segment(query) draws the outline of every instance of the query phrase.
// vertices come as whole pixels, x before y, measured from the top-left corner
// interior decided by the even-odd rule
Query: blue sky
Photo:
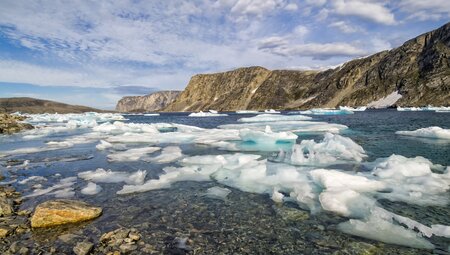
[[[273,69],[324,69],[332,67],[354,58],[397,47],[407,40],[420,34],[437,28],[450,20],[450,5],[447,0],[400,0],[396,1],[378,0],[251,0],[147,1],[141,0],[119,1],[40,1],[2,0],[0,11],[0,97],[29,96],[108,109],[112,109],[120,96],[144,94],[159,90],[184,89],[191,76],[197,73],[207,73],[230,70],[238,67],[257,65]]]

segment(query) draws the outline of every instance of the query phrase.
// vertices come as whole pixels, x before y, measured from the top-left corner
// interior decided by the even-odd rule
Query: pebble
[[[74,253],[77,255],[86,255],[90,253],[93,248],[94,244],[90,242],[86,241],[84,241],[76,244],[76,245],[73,249]]]

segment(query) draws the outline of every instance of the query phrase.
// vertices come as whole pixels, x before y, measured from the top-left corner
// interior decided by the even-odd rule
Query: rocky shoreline
[[[26,117],[4,113],[0,113],[0,134],[11,134],[22,131],[23,130],[33,129],[34,128],[31,124],[20,122],[26,119]]]

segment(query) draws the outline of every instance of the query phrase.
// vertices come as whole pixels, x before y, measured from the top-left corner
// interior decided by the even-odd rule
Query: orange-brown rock
[[[31,225],[33,228],[48,227],[72,223],[77,223],[89,220],[94,219],[100,216],[102,212],[102,208],[92,206],[86,203],[81,201],[71,200],[54,200],[50,201],[47,201],[38,205],[31,219]]]

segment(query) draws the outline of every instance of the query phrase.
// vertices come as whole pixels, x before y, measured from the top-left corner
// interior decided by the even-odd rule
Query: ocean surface
[[[450,208],[448,202],[450,195],[450,138],[399,135],[396,131],[409,131],[436,126],[450,130],[450,113],[424,112],[398,112],[394,108],[333,115],[307,115],[313,119],[295,119],[298,115],[286,112],[268,115],[264,121],[252,119],[256,114],[221,113],[227,116],[190,117],[188,113],[162,113],[158,116],[121,115],[37,115],[28,120],[41,128],[19,134],[0,137],[0,169],[3,176],[2,185],[13,185],[25,197],[21,209],[32,209],[41,202],[57,198],[79,199],[104,208],[101,218],[81,225],[34,231],[15,238],[32,246],[56,247],[60,252],[71,252],[72,247],[57,237],[69,233],[97,242],[101,234],[121,227],[136,228],[157,253],[176,254],[334,254],[357,254],[369,251],[382,254],[449,254]]]

